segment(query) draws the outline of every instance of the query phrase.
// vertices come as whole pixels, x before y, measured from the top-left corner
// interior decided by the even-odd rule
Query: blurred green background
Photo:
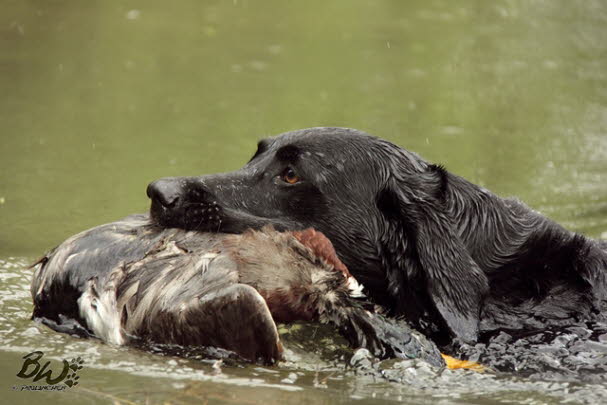
[[[596,236],[607,229],[607,65],[607,18],[602,1],[343,1],[183,1],[172,5],[159,1],[3,1],[0,17],[0,199],[0,255],[35,255],[78,230],[147,209],[146,184],[162,176],[199,174],[237,169],[252,155],[256,139],[296,128],[327,125],[355,127],[389,139],[503,195],[516,195],[571,227]]]
[[[386,0],[282,1],[75,1],[0,0],[0,255],[6,274],[22,260],[27,262],[80,230],[147,209],[146,184],[159,177],[228,171],[241,167],[253,153],[257,139],[293,129],[315,126],[344,126],[357,128],[396,142],[501,195],[514,195],[573,230],[597,237],[607,233],[607,2],[590,0],[530,1],[515,0],[415,1]],[[27,314],[29,304],[15,301],[14,307]],[[6,291],[27,285],[19,282],[5,284]],[[3,327],[16,327],[10,318]]]

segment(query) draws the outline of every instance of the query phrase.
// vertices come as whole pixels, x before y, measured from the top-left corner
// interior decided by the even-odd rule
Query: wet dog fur
[[[213,232],[241,233],[250,228],[257,229],[269,224],[280,230],[299,230],[311,227],[323,233],[331,240],[340,258],[374,301],[388,308],[391,314],[403,315],[419,329],[439,342],[473,342],[498,330],[532,330],[567,324],[572,320],[591,317],[598,312],[606,297],[607,254],[605,244],[567,230],[515,199],[502,198],[449,172],[442,166],[429,163],[417,155],[394,144],[353,129],[339,128],[311,128],[291,132],[260,141],[254,155],[244,167],[233,172],[193,177],[164,178],[149,184],[147,192],[152,201],[150,212],[153,219],[162,226]]]

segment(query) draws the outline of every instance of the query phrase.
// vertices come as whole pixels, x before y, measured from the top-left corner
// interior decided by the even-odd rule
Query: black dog
[[[607,295],[607,256],[605,245],[569,231],[513,199],[503,199],[391,143],[352,129],[334,128],[311,128],[287,133],[259,142],[257,152],[243,168],[235,172],[197,177],[164,178],[150,184],[147,192],[152,201],[150,214],[161,226],[235,233],[269,224],[280,230],[296,230],[311,227],[328,235],[341,259],[376,302],[390,309],[392,314],[405,316],[424,332],[443,344],[452,339],[473,343],[483,333],[500,329],[526,330],[566,324],[574,319],[591,317],[599,311]]]

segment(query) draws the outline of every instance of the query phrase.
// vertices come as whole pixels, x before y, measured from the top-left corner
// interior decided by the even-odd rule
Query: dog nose
[[[171,178],[163,178],[150,183],[147,188],[147,196],[151,199],[160,202],[163,206],[168,208],[174,206],[179,199],[181,192],[181,186],[179,181]]]

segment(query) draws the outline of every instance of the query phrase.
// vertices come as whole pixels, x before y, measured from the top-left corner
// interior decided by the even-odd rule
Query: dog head
[[[428,164],[418,156],[391,143],[353,129],[337,128],[312,128],[287,133],[260,141],[254,155],[244,167],[234,172],[193,177],[164,178],[150,184],[146,192],[152,201],[150,212],[153,219],[162,226],[204,231],[239,233],[251,228],[258,229],[269,224],[280,230],[299,230],[311,227],[324,233],[332,242],[341,259],[359,281],[365,285],[375,300],[412,319],[435,318],[439,328],[446,326],[453,335],[468,341],[476,340],[480,302],[487,288],[484,276],[466,251],[447,213],[444,200],[449,181],[447,172],[440,167]]]

